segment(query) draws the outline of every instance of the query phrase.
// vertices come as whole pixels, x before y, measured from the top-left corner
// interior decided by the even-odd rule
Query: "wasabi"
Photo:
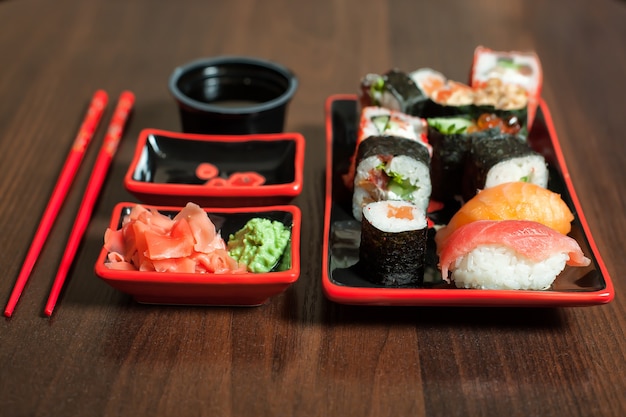
[[[230,256],[238,261],[247,265],[248,271],[257,273],[268,272],[274,268],[279,262],[290,242],[291,232],[282,222],[259,218],[253,218],[247,222],[245,226],[234,234],[230,235],[227,247]]]

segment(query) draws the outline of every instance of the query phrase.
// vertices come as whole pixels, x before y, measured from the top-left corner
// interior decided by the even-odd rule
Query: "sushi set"
[[[326,186],[323,241],[322,289],[329,300],[344,304],[446,306],[581,306],[608,303],[613,297],[613,286],[589,231],[566,167],[546,103],[541,100],[542,72],[535,53],[501,52],[478,46],[475,51],[468,85],[449,79],[439,72],[426,67],[407,73],[397,69],[363,76],[356,94],[330,96],[326,103]],[[139,135],[133,158],[124,179],[124,187],[139,199],[139,203],[121,202],[115,206],[94,271],[104,282],[142,303],[246,306],[261,305],[299,279],[301,209],[288,203],[302,191],[305,140],[299,133],[283,133],[286,109],[297,88],[297,77],[279,64],[246,57],[224,57],[196,61],[175,69],[168,84],[179,109],[183,133],[144,128]],[[135,99],[128,91],[121,96],[84,200],[44,313],[51,315]],[[106,104],[106,94],[98,91],[69,159],[67,175],[62,175],[58,192],[65,191]],[[51,210],[44,219],[4,313],[10,317],[56,212]],[[59,204],[63,197],[54,195],[52,201]]]
[[[469,85],[450,80],[438,72],[425,67],[409,73],[394,68],[383,74],[365,74],[357,94],[329,96],[326,106],[327,165],[322,288],[329,300],[347,304],[445,306],[581,306],[607,303],[614,297],[612,284],[593,241],[567,171],[546,103],[541,98],[541,66],[535,54],[493,51],[479,46],[475,51]]]

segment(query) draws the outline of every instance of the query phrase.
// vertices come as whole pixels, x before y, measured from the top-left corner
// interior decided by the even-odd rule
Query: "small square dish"
[[[139,135],[134,156],[124,179],[125,188],[143,202],[149,204],[182,206],[190,200],[202,206],[225,207],[286,204],[301,192],[303,181],[304,152],[305,144],[303,136],[297,133],[258,134],[244,135],[209,135],[182,133],[153,129],[144,129]]]
[[[129,294],[139,303],[152,304],[221,306],[257,306],[268,302],[269,298],[283,292],[300,277],[300,247],[301,213],[298,207],[292,205],[244,208],[196,208],[205,212],[224,241],[228,242],[230,236],[243,229],[253,219],[265,219],[283,224],[285,230],[290,230],[289,240],[278,262],[269,272],[223,273],[198,273],[141,271],[137,269],[127,270],[110,268],[110,251],[103,246],[95,266],[95,274],[116,290]],[[113,211],[109,227],[113,231],[121,230],[124,220],[138,204],[127,202],[121,202],[116,205]],[[173,219],[184,207],[140,205],[142,210],[152,210]]]

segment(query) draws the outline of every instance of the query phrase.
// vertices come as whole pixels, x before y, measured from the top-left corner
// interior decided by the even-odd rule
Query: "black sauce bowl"
[[[297,89],[298,81],[295,75],[280,64],[252,57],[224,56],[197,60],[175,68],[169,80],[169,89],[178,104],[183,132],[188,133],[215,134],[234,134],[277,133],[283,132],[287,107]]]

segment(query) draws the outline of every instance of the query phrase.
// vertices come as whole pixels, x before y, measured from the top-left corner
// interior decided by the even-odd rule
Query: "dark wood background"
[[[113,103],[124,88],[137,94],[135,111],[52,319],[41,313],[104,131],[100,129],[13,317],[0,320],[0,415],[5,416],[270,416],[626,416],[626,361],[624,281],[626,234],[626,151],[626,2],[614,0],[508,1],[252,1],[5,0],[0,2],[0,295],[4,306],[91,94],[100,87],[108,91]],[[535,49],[542,60],[544,75],[543,97],[550,107],[571,175],[595,240],[615,285],[616,299],[604,306],[555,309],[403,308],[342,306],[326,300],[321,290],[324,159],[324,102],[331,93],[355,93],[361,75],[396,67],[409,70],[429,65],[453,79],[466,80],[474,48],[480,44],[499,50]],[[166,86],[173,67],[196,58],[226,54],[256,56],[281,62],[297,74],[301,84],[289,110],[286,130],[302,132],[307,141],[304,193],[293,202],[303,210],[302,276],[288,291],[256,309],[141,306],[95,277],[93,268],[113,206],[120,201],[136,201],[121,186],[139,131],[145,127],[180,130],[177,110]]]

